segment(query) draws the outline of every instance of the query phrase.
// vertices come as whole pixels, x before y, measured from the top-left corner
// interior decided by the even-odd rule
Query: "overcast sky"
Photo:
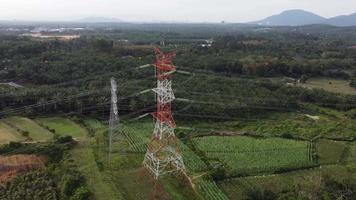
[[[291,9],[304,9],[318,14],[325,17],[330,17],[343,14],[350,14],[356,12],[356,0],[0,0],[0,20],[75,20],[87,17],[109,17],[118,18],[125,21],[168,21],[191,22],[218,22],[224,20],[228,22],[247,22],[261,19],[270,15],[279,13],[284,10]]]

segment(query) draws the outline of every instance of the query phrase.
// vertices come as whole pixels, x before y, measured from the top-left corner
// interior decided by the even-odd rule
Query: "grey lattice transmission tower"
[[[111,78],[110,82],[111,84],[111,106],[110,110],[109,129],[108,137],[109,139],[109,153],[108,158],[110,162],[111,159],[111,155],[113,148],[113,142],[114,138],[118,133],[119,120],[117,102],[118,102],[117,93],[117,84],[114,78]]]

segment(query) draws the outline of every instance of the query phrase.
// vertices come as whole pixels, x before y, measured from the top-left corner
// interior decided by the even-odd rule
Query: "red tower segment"
[[[156,61],[154,66],[156,67],[156,74],[158,83],[158,87],[157,87],[155,92],[162,90],[160,91],[166,94],[164,94],[167,100],[162,99],[162,96],[158,96],[157,101],[157,110],[153,115],[156,119],[168,125],[173,128],[177,127],[176,126],[171,110],[171,103],[174,99],[173,91],[172,91],[170,87],[172,85],[169,85],[169,89],[162,84],[160,85],[160,82],[165,82],[170,83],[171,74],[175,72],[176,71],[176,67],[174,65],[172,60],[176,56],[175,52],[167,53],[169,54],[164,54],[160,49],[156,48],[155,49],[156,57]],[[161,87],[160,86],[163,86],[163,88]]]
[[[185,168],[178,142],[174,133],[174,129],[176,126],[172,113],[172,108],[171,104],[175,97],[172,88],[171,76],[177,70],[172,61],[175,56],[175,53],[171,53],[165,54],[157,48],[155,49],[156,55],[156,61],[154,65],[156,69],[157,83],[157,87],[152,90],[156,93],[157,105],[157,110],[153,115],[156,120],[153,135],[149,143],[143,164],[146,169],[152,174],[156,180],[162,175],[167,173],[176,172],[186,175]]]

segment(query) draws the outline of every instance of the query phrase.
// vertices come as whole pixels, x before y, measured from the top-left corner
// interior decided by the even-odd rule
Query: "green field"
[[[30,119],[23,117],[9,117],[11,118],[6,118],[5,121],[15,127],[23,131],[27,131],[29,134],[29,136],[32,140],[37,141],[47,141],[52,139],[53,138],[53,134],[51,132],[37,124],[36,122]]]
[[[86,141],[82,141],[71,151],[71,155],[73,159],[79,168],[79,170],[86,178],[87,183],[94,195],[97,200],[124,200],[119,191],[116,190],[108,179],[107,174],[102,173],[98,167],[90,143],[89,138],[87,138]]]
[[[20,132],[19,132],[14,128],[8,125],[2,121],[0,121],[0,144],[8,143],[12,141],[22,141],[26,139],[26,138],[22,136]]]
[[[151,198],[153,190],[153,186],[152,179],[142,175],[142,164],[146,149],[147,144],[152,134],[154,124],[150,121],[142,121],[138,122],[123,122],[120,124],[122,132],[121,130],[114,139],[113,150],[110,162],[108,162],[107,157],[108,153],[106,148],[102,146],[102,144],[107,145],[105,134],[104,135],[102,130],[97,129],[95,136],[95,146],[94,156],[97,162],[101,163],[103,176],[109,178],[105,180],[107,185],[108,184],[115,188],[115,191],[121,193],[124,200],[145,200]],[[173,199],[190,200],[194,195],[190,189],[185,190],[176,179],[165,177],[161,183],[167,196],[169,196]],[[189,165],[188,169],[200,169],[205,167],[203,162],[193,163],[193,160],[189,161],[187,158],[187,166]],[[196,156],[195,158],[199,159],[188,147],[184,147],[184,155]],[[85,122],[92,127],[97,126],[92,120],[91,122]],[[105,125],[103,128],[106,129]]]
[[[346,142],[338,141],[334,141],[322,139],[321,139],[316,142],[316,144],[317,154],[319,158],[319,163],[322,164],[331,164],[340,163],[347,160],[348,153],[349,149],[348,150],[348,145]]]
[[[125,137],[126,144],[124,144],[128,146],[128,151],[136,153],[143,153],[142,154],[146,152],[147,144],[148,143],[154,128],[153,123],[149,121],[143,121],[145,122],[133,123],[126,123],[121,126],[126,134]],[[181,142],[180,143],[180,147],[182,151],[183,155],[184,162],[186,166],[190,173],[201,172],[207,170],[207,166],[188,146]]]
[[[305,113],[295,112],[274,112],[262,113],[257,116],[248,116],[244,118],[223,122],[203,123],[199,122],[193,126],[198,130],[202,129],[201,133],[209,132],[209,130],[222,131],[245,132],[255,135],[258,135],[268,137],[281,137],[311,139],[317,136],[339,139],[345,139],[349,140],[356,137],[356,120],[349,117],[344,113],[329,109],[308,105],[304,105],[306,111]],[[320,118],[316,120],[307,116],[307,114]]]
[[[211,180],[206,180],[202,179],[197,182],[197,187],[200,192],[202,196],[205,200],[226,200],[230,199],[224,194],[226,193],[222,192],[215,182]]]
[[[350,154],[348,160],[348,161],[353,162],[355,162],[356,164],[356,142],[353,142],[350,147]]]
[[[271,199],[266,197],[272,194],[282,194],[287,192],[285,191],[296,190],[300,196],[296,199],[310,199],[310,197],[313,193],[312,192],[317,190],[323,180],[321,175],[329,175],[333,178],[341,181],[349,176],[350,171],[349,170],[349,166],[338,166],[334,165],[332,166],[324,166],[324,167],[291,172],[267,176],[255,176],[248,177],[231,179],[224,181],[220,181],[218,184],[221,189],[225,192],[230,199],[254,199],[250,196],[260,196],[259,200],[260,199]],[[297,197],[296,194],[292,194],[292,196]],[[291,199],[290,197],[285,199]]]
[[[85,119],[84,122],[84,124],[86,128],[88,131],[92,131],[94,133],[97,131],[105,130],[108,127],[104,125],[104,124],[99,121],[95,119]]]
[[[193,138],[193,143],[199,151],[203,152],[212,165],[221,165],[225,167],[228,176],[232,176],[248,174],[271,173],[289,169],[296,169],[306,167],[313,165],[310,155],[309,143],[304,141],[299,141],[276,138],[258,139],[247,137],[230,137],[208,136],[210,137]]]
[[[195,192],[183,186],[173,177],[163,178],[161,183],[168,199],[191,200],[189,199],[208,200],[245,199],[252,192],[259,192],[270,191],[274,193],[279,193],[292,188],[303,179],[308,180],[302,188],[307,188],[322,173],[333,173],[340,176],[346,176],[347,165],[339,169],[335,164],[341,163],[354,162],[356,153],[356,143],[319,139],[314,143],[317,156],[317,160],[312,155],[311,143],[307,141],[270,137],[274,135],[280,135],[287,130],[295,130],[300,133],[309,126],[323,126],[323,120],[331,118],[332,112],[320,116],[321,125],[302,114],[285,113],[279,118],[273,118],[280,120],[280,124],[263,121],[259,123],[251,122],[229,122],[210,124],[194,124],[202,130],[214,126],[221,130],[230,130],[255,131],[268,137],[228,136],[211,136],[187,138],[185,142],[179,141],[188,174],[192,177],[195,187]],[[36,119],[36,122],[26,118],[18,117],[12,117],[0,122],[0,141],[20,141],[25,139],[13,126],[30,133],[31,138],[42,141],[44,133],[51,133],[46,129],[53,129],[56,135],[70,135],[79,140],[77,145],[69,154],[85,178],[89,188],[97,200],[146,200],[152,195],[153,187],[152,180],[141,176],[143,158],[154,127],[151,121],[122,122],[120,131],[116,131],[110,163],[108,157],[107,125],[95,119],[83,119],[83,126],[76,123],[69,118],[56,117]],[[215,169],[221,167],[225,170],[225,177],[233,178],[215,182],[210,175]],[[303,169],[315,166],[317,161],[323,166],[321,171],[318,167],[310,169]],[[335,112],[332,117],[344,117]],[[286,123],[282,122],[281,117],[285,117]],[[315,133],[305,133],[315,136]],[[7,123],[12,123],[10,127]],[[284,173],[292,170],[296,171]]]
[[[183,160],[189,173],[193,174],[194,173],[207,171],[208,170],[208,166],[203,162],[199,156],[186,145],[184,143],[180,142],[183,156]]]
[[[63,136],[67,135],[71,136],[76,139],[81,139],[85,138],[87,134],[87,130],[82,127],[71,120],[67,118],[56,117],[52,117],[50,118],[40,118],[36,119],[37,123],[44,127],[47,127],[54,130],[56,135],[57,134]]]
[[[346,80],[339,79],[323,78],[310,78],[312,79],[308,79],[306,83],[300,85],[304,86],[302,87],[313,88],[324,89],[324,90],[336,93],[356,95],[356,89],[352,87],[349,85],[350,81]]]
[[[142,122],[138,122],[124,123],[121,126],[121,127],[125,135],[126,139],[125,141],[128,143],[129,147],[128,151],[130,151],[138,153],[144,153],[146,152],[147,144],[149,141],[152,134],[154,128],[154,124],[150,121],[140,121]]]

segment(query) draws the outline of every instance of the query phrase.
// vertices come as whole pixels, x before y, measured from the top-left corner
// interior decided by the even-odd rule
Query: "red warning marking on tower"
[[[157,87],[152,90],[156,93],[157,108],[156,112],[152,114],[156,120],[153,135],[148,145],[147,151],[142,165],[150,172],[156,180],[161,176],[167,173],[177,172],[187,177],[183,161],[179,144],[174,132],[174,128],[177,127],[172,114],[172,102],[175,98],[172,88],[171,76],[176,70],[172,60],[177,55],[173,52],[165,54],[160,49],[156,48],[155,50],[156,56],[156,61],[154,65],[156,69],[157,83]]]

